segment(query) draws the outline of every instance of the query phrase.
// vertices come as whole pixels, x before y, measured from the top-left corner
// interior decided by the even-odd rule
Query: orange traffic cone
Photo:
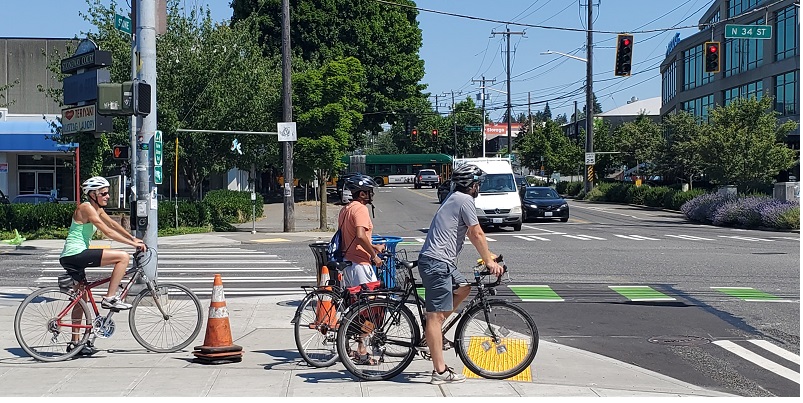
[[[335,327],[337,319],[331,299],[327,296],[322,296],[315,307],[316,311],[316,319],[315,323],[310,325],[310,328],[314,329],[320,325],[327,325],[330,329]],[[322,266],[319,286],[326,290],[331,290],[331,286],[328,285],[330,278],[328,267],[324,265]]]
[[[202,346],[195,346],[193,354],[197,357],[192,361],[204,364],[218,364],[232,362],[240,362],[242,359],[242,346],[234,345],[232,338],[228,312],[226,305],[222,282],[221,278],[219,274],[215,274],[212,296],[209,310],[207,326],[204,343]]]

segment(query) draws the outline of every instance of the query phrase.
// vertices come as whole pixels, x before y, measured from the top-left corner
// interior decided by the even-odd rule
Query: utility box
[[[787,201],[800,202],[800,182],[779,182],[774,185],[773,193],[773,197],[778,200]]]

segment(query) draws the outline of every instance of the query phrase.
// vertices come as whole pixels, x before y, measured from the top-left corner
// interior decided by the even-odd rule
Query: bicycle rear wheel
[[[403,303],[384,299],[364,300],[346,311],[337,334],[337,352],[347,370],[360,379],[371,381],[376,380],[387,380],[396,376],[406,369],[415,357],[416,351],[415,347],[420,340],[420,333],[412,313]],[[368,355],[361,358],[361,350]]]
[[[155,292],[151,293],[150,289],[146,288],[135,297],[129,315],[129,325],[133,336],[138,343],[147,349],[154,352],[167,353],[178,351],[190,344],[199,334],[203,322],[200,302],[195,294],[188,288],[180,284],[168,283],[155,285]],[[157,300],[163,311],[164,316],[157,305]]]
[[[296,345],[301,356],[309,365],[319,368],[331,366],[337,362],[338,358],[336,343],[338,322],[344,310],[344,304],[342,298],[336,293],[329,290],[317,289],[306,295],[301,302],[294,316],[294,333]]]
[[[532,362],[536,354],[539,340],[536,325],[528,313],[518,306],[501,300],[492,300],[488,302],[489,308],[487,315],[482,304],[474,305],[458,323],[455,333],[455,347],[458,355],[467,368],[477,375],[491,379],[507,379],[524,371]]]
[[[62,291],[57,287],[48,287],[37,290],[24,299],[17,310],[14,322],[14,330],[16,338],[22,349],[32,357],[40,361],[53,362],[69,359],[79,353],[82,348],[75,348],[67,352],[68,345],[72,339],[73,328],[69,326],[63,324],[77,323],[88,325],[87,329],[74,329],[80,335],[78,344],[85,343],[91,334],[92,318],[91,312],[84,300],[80,300],[70,311],[65,311],[74,299],[69,293]],[[77,309],[81,310],[80,314],[73,323],[72,312]]]

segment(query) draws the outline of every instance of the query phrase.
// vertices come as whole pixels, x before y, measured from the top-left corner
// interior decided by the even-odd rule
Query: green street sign
[[[725,31],[725,39],[736,38],[759,39],[772,39],[772,25],[746,25],[726,24]]]
[[[154,138],[154,165],[158,167],[162,167],[163,156],[163,152],[162,131],[156,130]]]
[[[480,126],[464,126],[464,130],[467,132],[477,132],[477,133],[481,132],[482,127]]]
[[[158,185],[162,184],[163,178],[163,171],[161,166],[155,166],[154,169],[154,183]]]
[[[114,24],[114,28],[125,33],[130,34],[132,33],[132,24],[131,19],[121,15],[115,14]]]

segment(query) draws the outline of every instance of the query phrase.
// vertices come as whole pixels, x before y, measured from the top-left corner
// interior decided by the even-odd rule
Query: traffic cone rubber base
[[[204,344],[200,346],[195,346],[193,354],[197,357],[192,361],[203,364],[220,364],[234,362],[241,362],[243,353],[242,346],[233,345],[228,311],[226,305],[222,282],[221,278],[219,274],[215,274],[212,296],[210,305]]]
[[[197,354],[199,352],[205,354],[214,354],[223,353],[238,352],[242,351],[242,347],[237,345],[233,345],[229,346],[214,347],[208,346],[195,346],[193,350],[198,350],[193,354]]]

